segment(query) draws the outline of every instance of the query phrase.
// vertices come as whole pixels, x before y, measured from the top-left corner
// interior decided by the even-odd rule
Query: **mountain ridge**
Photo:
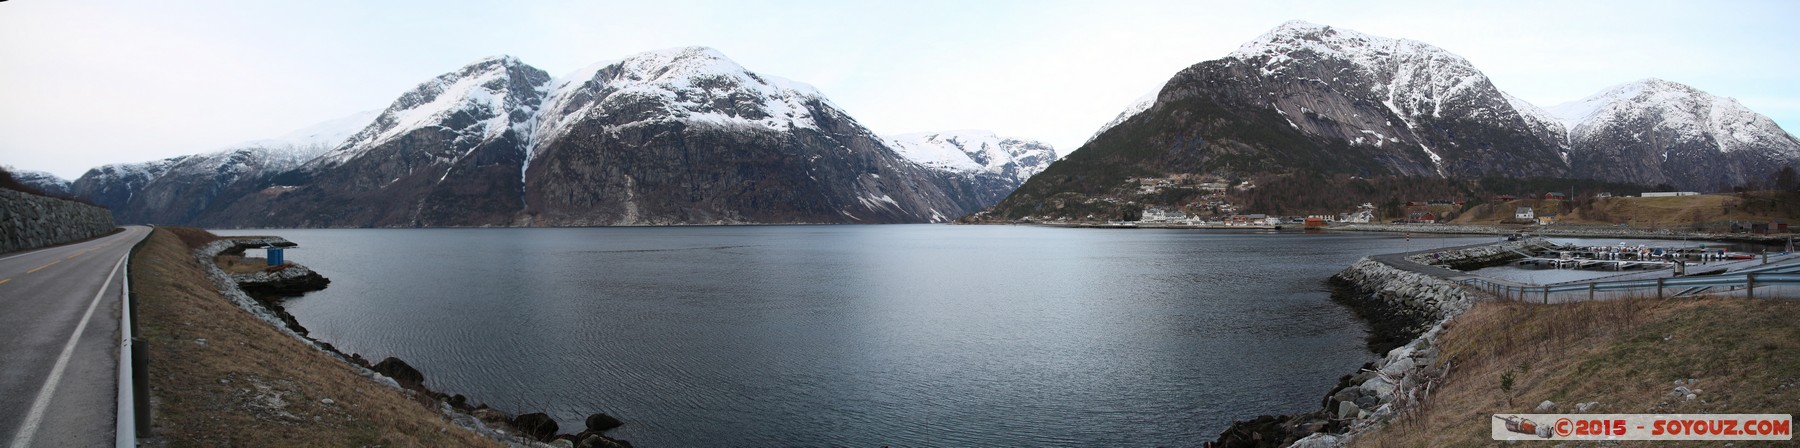
[[[1140,206],[1181,206],[1167,201],[1195,201],[1201,195],[1142,197],[1132,179],[1195,176],[1245,181],[1264,176],[1437,178],[1452,180],[1550,178],[1591,179],[1697,190],[1753,182],[1800,161],[1792,136],[1740,104],[1673,83],[1659,82],[1654,92],[1679,92],[1679,100],[1610,102],[1571,126],[1565,115],[1524,101],[1499,89],[1465,58],[1420,41],[1382,37],[1303,21],[1289,21],[1255,38],[1223,57],[1194,64],[1171,77],[1149,105],[1136,102],[1084,144],[983,215],[997,218],[1115,219]]]
[[[1003,158],[981,173],[932,166],[909,158],[851,118],[811,85],[748,70],[716,50],[704,47],[683,47],[639,53],[586,67],[556,78],[509,55],[484,58],[421,83],[403,93],[353,132],[307,128],[280,139],[250,142],[225,151],[95,168],[76,182],[77,189],[124,210],[121,221],[233,226],[349,227],[943,222],[990,205],[1048,162],[1025,153],[966,153],[964,157]],[[295,140],[299,135],[342,141],[277,151],[275,142]],[[177,207],[170,191],[204,199]],[[232,176],[204,176],[207,167]],[[1014,156],[1030,159],[1028,164],[1013,163]],[[1055,154],[1043,144],[1038,153]],[[1037,145],[1018,139],[1015,146]]]

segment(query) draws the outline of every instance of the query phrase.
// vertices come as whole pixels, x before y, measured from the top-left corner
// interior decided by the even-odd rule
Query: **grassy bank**
[[[1703,299],[1657,300],[1644,299],[1545,305],[1514,303],[1483,303],[1452,321],[1441,339],[1442,360],[1451,364],[1449,378],[1416,408],[1401,415],[1386,428],[1357,438],[1356,446],[1492,446],[1488,420],[1496,413],[1531,413],[1543,400],[1557,403],[1552,413],[1577,413],[1577,403],[1598,402],[1588,413],[1800,413],[1800,300]],[[1693,399],[1671,393],[1679,379],[1695,393]],[[1735,446],[1786,446],[1789,442],[1737,442]]]
[[[211,239],[203,230],[158,228],[131,261],[131,290],[137,294],[141,333],[150,354],[150,379],[155,436],[168,446],[322,446],[501,446],[497,442],[454,425],[436,411],[402,392],[361,376],[350,366],[280,332],[222,297],[189,251]]]
[[[1510,202],[1473,205],[1457,215],[1451,224],[1476,224],[1487,225],[1511,222],[1518,207],[1531,207],[1538,216],[1558,215],[1556,222],[1567,224],[1607,226],[1622,224],[1632,228],[1714,231],[1729,231],[1731,222],[1776,222],[1795,223],[1800,217],[1800,193],[1763,191],[1737,194],[1712,194],[1670,197],[1630,197],[1590,198],[1574,201],[1528,198]]]

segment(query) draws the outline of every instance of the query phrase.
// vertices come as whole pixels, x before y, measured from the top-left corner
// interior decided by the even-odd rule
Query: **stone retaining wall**
[[[0,189],[0,253],[5,253],[33,249],[101,236],[113,231],[115,226],[111,212],[105,208],[73,201],[30,194],[7,189]]]

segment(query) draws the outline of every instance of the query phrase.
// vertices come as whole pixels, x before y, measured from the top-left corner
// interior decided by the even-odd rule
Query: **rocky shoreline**
[[[1443,249],[1407,254],[1365,257],[1330,279],[1338,291],[1333,297],[1353,309],[1372,326],[1371,349],[1386,356],[1363,366],[1355,374],[1343,376],[1321,402],[1321,409],[1304,413],[1275,416],[1267,415],[1234,423],[1208,446],[1219,447],[1332,447],[1346,445],[1360,433],[1379,428],[1428,396],[1433,385],[1441,383],[1454,367],[1454,360],[1440,360],[1436,345],[1447,321],[1472,307],[1476,301],[1486,299],[1485,293],[1463,288],[1445,276],[1456,273],[1433,265],[1470,267],[1521,257],[1520,253],[1551,244],[1538,238],[1487,245]],[[1393,263],[1414,264],[1403,269]]]
[[[1389,232],[1400,233],[1486,235],[1507,235],[1523,233],[1539,236],[1590,238],[1671,239],[1681,239],[1768,244],[1786,243],[1791,234],[1767,235],[1678,231],[1670,229],[1602,228],[1589,228],[1527,225],[1523,226],[1506,226],[1439,224],[1351,224],[1329,228],[1335,231]]]
[[[194,255],[208,271],[219,291],[240,307],[287,334],[325,353],[354,366],[364,376],[437,404],[440,412],[461,427],[516,446],[544,446],[564,448],[630,448],[630,442],[605,436],[604,432],[621,426],[624,422],[604,413],[593,414],[586,418],[584,431],[562,434],[556,421],[543,412],[513,416],[482,404],[471,405],[465,396],[434,391],[424,385],[424,374],[401,360],[391,356],[373,364],[359,354],[347,354],[328,343],[312,338],[307,330],[282,305],[283,299],[326,288],[330,280],[302,265],[290,263],[259,272],[238,274],[227,273],[212,261],[221,254],[241,254],[245,249],[270,246],[287,247],[296,245],[280,237],[231,238],[227,237],[212,242],[194,251]]]

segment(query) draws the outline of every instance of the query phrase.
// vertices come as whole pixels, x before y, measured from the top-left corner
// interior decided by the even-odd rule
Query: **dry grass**
[[[1594,204],[1571,217],[1574,222],[1613,223],[1623,223],[1637,227],[1660,227],[1669,228],[1693,225],[1697,223],[1734,220],[1749,221],[1768,221],[1772,218],[1732,209],[1741,199],[1728,195],[1697,195],[1695,196],[1640,198],[1633,197],[1598,199]]]
[[[188,227],[158,227],[159,230],[164,231],[176,236],[185,245],[190,248],[196,249],[221,238],[203,229]]]
[[[146,338],[151,361],[150,381],[155,413],[154,432],[167,446],[321,446],[500,446],[496,442],[456,426],[401,392],[358,375],[351,367],[285,335],[226,300],[214,288],[188,250],[211,236],[203,231],[158,228],[131,262],[132,290],[137,293],[142,336]]]
[[[1563,201],[1554,199],[1523,199],[1504,203],[1491,203],[1476,205],[1454,219],[1451,223],[1456,224],[1496,224],[1512,220],[1518,207],[1532,207],[1536,213],[1543,214],[1555,213],[1563,208]]]
[[[1557,222],[1569,224],[1604,225],[1624,224],[1639,228],[1679,228],[1733,221],[1756,222],[1782,221],[1791,223],[1796,217],[1775,208],[1755,208],[1761,212],[1751,212],[1752,207],[1745,207],[1745,198],[1721,193],[1692,196],[1643,198],[1639,197],[1622,197],[1595,199],[1591,204],[1561,215]],[[1533,207],[1540,216],[1565,209],[1564,200],[1525,199],[1504,204],[1484,204],[1473,207],[1453,221],[1458,224],[1494,224],[1512,218],[1517,207]],[[1766,193],[1759,193],[1751,196],[1753,200],[1766,202],[1775,200]]]
[[[229,255],[221,254],[214,258],[215,263],[226,272],[232,274],[246,274],[265,271],[269,268],[267,258],[249,258],[239,255]]]
[[[1402,416],[1387,428],[1358,439],[1360,446],[1455,446],[1492,445],[1488,420],[1496,413],[1530,413],[1542,400],[1557,402],[1556,413],[1574,413],[1577,402],[1600,402],[1591,413],[1795,413],[1800,410],[1800,302],[1789,300],[1748,301],[1741,299],[1711,298],[1657,301],[1645,299],[1542,305],[1515,303],[1483,303],[1453,321],[1441,340],[1442,358],[1452,363],[1449,379],[1415,410]],[[1676,379],[1698,378],[1696,400],[1670,395]],[[1502,390],[1502,375],[1514,375],[1511,393]],[[1757,442],[1738,442],[1735,446],[1759,446]]]

